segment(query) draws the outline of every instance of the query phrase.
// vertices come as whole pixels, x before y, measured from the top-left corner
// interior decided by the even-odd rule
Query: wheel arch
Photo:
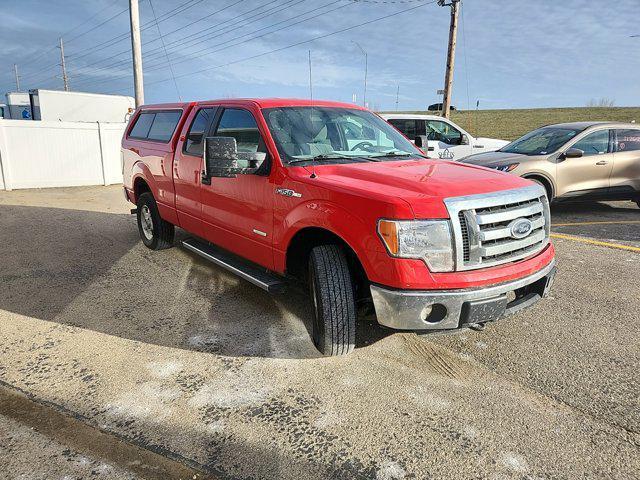
[[[547,175],[543,173],[539,172],[534,172],[523,175],[522,177],[529,180],[536,180],[542,183],[546,190],[549,201],[553,200],[555,196],[556,192],[556,188],[554,183],[552,179]]]
[[[346,255],[350,270],[353,276],[355,284],[358,286],[357,292],[368,292],[368,288],[363,288],[368,285],[368,278],[362,263],[355,250],[344,238],[327,228],[315,226],[307,226],[298,230],[292,237],[287,245],[286,254],[286,273],[296,277],[301,278],[306,280],[306,268],[309,260],[309,256],[313,248],[320,245],[337,245],[341,246]]]

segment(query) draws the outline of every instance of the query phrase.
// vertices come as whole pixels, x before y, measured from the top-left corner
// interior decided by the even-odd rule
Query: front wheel
[[[314,344],[323,355],[330,356],[344,355],[351,352],[355,346],[356,307],[353,283],[344,251],[338,245],[320,245],[311,251],[309,262],[309,284],[314,310],[313,332],[312,333]]]
[[[145,246],[153,250],[158,250],[168,248],[173,246],[174,230],[174,226],[161,218],[154,198],[151,193],[145,192],[139,196],[137,203],[137,221],[140,236]]]

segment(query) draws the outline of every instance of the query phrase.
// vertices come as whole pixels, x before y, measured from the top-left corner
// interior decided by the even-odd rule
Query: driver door
[[[438,141],[435,153],[440,159],[447,160],[458,160],[466,157],[472,154],[472,145],[462,145],[463,135],[459,130],[449,123],[441,120],[426,120],[426,133],[429,140]]]
[[[266,149],[262,133],[252,112],[238,107],[221,108],[214,123],[213,136],[235,137],[239,152],[266,152],[268,156],[255,174],[240,174],[233,178],[211,178],[211,185],[202,184],[202,207],[203,235],[205,239],[227,250],[242,256],[269,269],[273,269],[273,252],[272,247],[274,186],[270,177],[270,156]],[[250,166],[240,161],[238,166],[245,167]]]
[[[567,146],[567,148],[576,148],[584,152],[582,157],[576,158],[559,159],[557,166],[557,196],[565,195],[591,197],[604,197],[608,192],[614,160],[612,145],[612,131],[607,129],[592,132],[579,139],[574,143]]]

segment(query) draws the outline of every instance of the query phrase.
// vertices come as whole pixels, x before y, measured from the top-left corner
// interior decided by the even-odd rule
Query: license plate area
[[[474,301],[468,301],[463,304],[461,312],[460,325],[482,323],[498,320],[504,313],[508,303],[508,298],[506,293],[498,297]]]

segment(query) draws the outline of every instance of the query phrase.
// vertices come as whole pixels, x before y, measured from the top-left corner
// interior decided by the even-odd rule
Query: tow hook
[[[468,325],[470,329],[474,330],[475,331],[482,331],[486,328],[486,324],[482,323],[473,323]]]

